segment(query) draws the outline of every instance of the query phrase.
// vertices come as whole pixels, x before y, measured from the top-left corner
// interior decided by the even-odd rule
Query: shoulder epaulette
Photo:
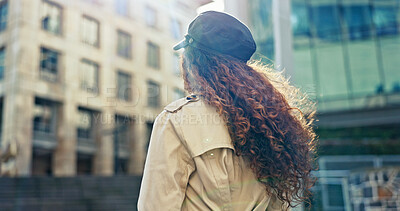
[[[189,96],[182,98],[171,103],[164,108],[166,111],[171,112],[176,112],[182,108],[182,107],[191,102],[195,102],[199,100],[200,98],[196,95],[189,95]]]

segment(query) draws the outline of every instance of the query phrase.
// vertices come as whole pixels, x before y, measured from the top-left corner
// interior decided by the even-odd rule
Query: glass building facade
[[[384,182],[378,178],[374,181],[368,169],[387,169],[400,166],[399,144],[400,140],[400,120],[388,120],[399,115],[400,105],[400,0],[290,0],[290,13],[284,14],[273,5],[273,0],[248,0],[248,9],[249,24],[257,44],[257,51],[255,58],[271,64],[275,63],[276,42],[280,41],[278,35],[274,30],[274,24],[279,22],[273,19],[278,13],[279,18],[291,23],[292,47],[280,51],[292,54],[290,80],[318,103],[318,120],[316,129],[319,139],[318,160],[319,170],[313,173],[319,178],[313,190],[312,206],[304,209],[331,211],[355,210],[398,210],[400,206],[398,198],[392,202],[381,200],[380,184]],[[361,180],[366,180],[367,186],[351,179],[354,172],[361,172]]]
[[[318,108],[320,112],[325,112],[342,110],[357,109],[375,106],[376,97],[381,95],[386,103],[391,101],[391,96],[400,94],[400,0],[291,0],[291,18],[293,38],[293,73],[292,78],[295,84],[300,87],[318,101]],[[272,0],[256,0],[249,2],[252,26],[258,46],[259,53],[273,60],[274,47],[272,12]]]

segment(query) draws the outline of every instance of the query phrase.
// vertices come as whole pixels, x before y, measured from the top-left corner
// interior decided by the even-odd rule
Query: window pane
[[[365,39],[371,37],[371,25],[372,27],[371,19],[372,21],[368,3],[367,1],[363,2],[358,1],[357,4],[351,4],[351,0],[344,1],[350,4],[344,5],[343,8],[343,13],[344,19],[346,23],[348,34],[348,38],[351,40],[361,39]]]
[[[131,58],[131,35],[130,35],[127,33],[120,31],[118,31],[117,48],[117,54],[122,57],[127,58]]]
[[[398,22],[400,15],[400,5],[399,0],[397,4],[393,1],[389,4],[384,1],[378,0],[374,0],[373,3],[373,21],[376,27],[378,37],[379,36],[394,35],[398,35],[399,33],[399,27],[400,27]]]
[[[389,93],[400,93],[400,70],[399,72],[400,63],[400,0],[390,2],[378,0],[373,0],[373,19],[376,26],[377,34],[379,37],[379,41],[382,60],[385,78],[384,90]]]
[[[316,97],[316,87],[315,80],[313,72],[312,60],[312,56],[315,52],[313,50],[310,46],[311,39],[310,24],[309,25],[310,11],[308,5],[305,0],[301,0],[297,1],[292,1],[292,15],[291,20],[292,22],[294,47],[293,52],[294,56],[293,59],[294,67],[293,82],[311,97],[314,98]]]
[[[118,141],[120,146],[128,146],[130,138],[130,127],[133,123],[133,120],[127,116],[117,115],[115,115],[115,124],[117,135]]]
[[[310,27],[308,17],[309,19],[308,8],[308,4],[307,6],[305,2],[293,2],[292,7],[292,14],[291,19],[292,25],[293,35],[297,37],[302,36],[310,36]]]
[[[85,129],[90,129],[92,124],[91,120],[91,116],[90,112],[85,110],[79,109],[78,114],[79,118],[78,125],[77,123],[78,128]]]
[[[330,41],[332,42],[341,40],[341,34],[339,18],[338,13],[339,12],[338,5],[334,4],[330,4],[332,5],[317,5],[312,7],[311,9],[312,22],[315,28],[316,32],[316,37],[321,40],[326,41]]]
[[[400,166],[400,158],[399,160],[385,161],[382,162],[382,166],[396,166],[396,167]]]
[[[380,86],[382,86],[379,74],[379,70],[377,62],[377,51],[374,40],[370,39],[354,42],[350,42],[348,46],[349,58],[351,72],[352,86],[353,95],[357,96],[364,95],[368,95],[375,94],[378,90]]]
[[[5,48],[3,47],[4,48],[0,48],[0,79],[3,79],[4,78],[5,64]]]
[[[77,164],[76,165],[76,171],[77,175],[87,175],[92,174],[93,170],[94,160],[94,156],[90,154],[78,153],[77,152],[76,160]]]
[[[400,35],[390,37],[382,37],[380,41],[382,54],[382,57],[385,75],[385,85],[384,89],[390,93],[400,93],[400,69],[399,71],[400,63]]]
[[[157,83],[152,81],[148,81],[148,93],[147,91],[148,99],[148,106],[151,107],[156,108],[160,106],[160,85]]]
[[[125,101],[131,101],[132,99],[131,80],[131,76],[128,74],[120,72],[118,72],[117,75],[117,87],[118,85],[117,93],[117,97]]]
[[[81,28],[82,34],[82,41],[87,44],[97,47],[99,46],[99,24],[96,20],[89,17],[83,17],[82,24],[82,30]]]
[[[320,84],[319,89],[318,97],[320,101],[318,105],[320,110],[336,110],[349,109],[347,80],[342,47],[340,43],[330,43],[328,44],[318,44],[315,48],[315,52],[313,60],[317,63],[317,68],[319,84]]]
[[[309,23],[312,37],[311,41],[310,49],[312,64],[316,83],[318,80],[318,90],[317,97],[319,101],[318,105],[320,110],[342,109],[346,109],[349,107],[348,96],[349,92],[345,62],[344,52],[344,48],[342,45],[342,31],[340,21],[340,14],[339,5],[334,1],[328,1],[321,2],[318,0],[312,0],[308,11]]]
[[[8,1],[6,0],[2,0],[4,1],[0,1],[0,32],[6,29],[7,25],[8,8]]]
[[[343,52],[342,46],[339,44],[321,44],[316,46],[316,60],[318,64],[318,73],[321,86],[321,90],[320,97],[331,96],[347,96],[347,86],[344,65],[343,56],[342,52]]]
[[[148,42],[147,45],[147,62],[148,66],[152,67],[156,69],[159,69],[160,67],[160,50],[159,46],[151,42]]]
[[[301,88],[303,92],[306,92],[310,97],[315,98],[316,96],[316,84],[314,79],[312,63],[312,56],[311,56],[313,53],[309,46],[302,46],[304,47],[299,47],[294,49],[293,51],[294,67],[293,66],[294,70],[293,80],[296,85],[297,86]]]
[[[55,51],[45,48],[41,47],[40,70],[40,74],[41,78],[47,80],[52,81],[56,81],[57,79],[58,71],[58,67],[59,53]]]
[[[84,59],[81,62],[81,88],[87,91],[97,93],[98,91],[98,72],[99,66],[95,63],[91,61]]]
[[[374,165],[373,161],[369,161],[367,160],[365,161],[341,161],[343,162],[337,161],[329,161],[325,163],[325,170],[351,170],[365,168],[372,168]]]
[[[35,99],[35,103],[33,115],[33,128],[34,132],[39,132],[49,134],[53,134],[55,131],[55,123],[56,125],[55,117],[56,113],[55,112],[55,104],[49,101],[40,99]]]
[[[93,138],[93,120],[92,115],[93,117],[94,113],[90,111],[85,109],[79,108],[78,111],[78,115],[77,130],[77,134],[78,138],[85,139],[89,139]]]
[[[345,47],[347,50],[347,57],[349,64],[351,86],[352,94],[356,97],[374,94],[375,90],[379,87],[381,82],[379,73],[379,69],[377,61],[377,55],[376,42],[373,38],[372,18],[368,0],[360,0],[356,2],[349,0],[344,0],[343,11],[342,10],[345,29],[346,34],[344,34],[349,41]]]
[[[253,26],[252,30],[254,38],[257,43],[257,51],[268,58],[274,60],[274,42],[273,31],[272,8],[272,1],[258,0],[253,1],[248,1],[249,6],[253,12],[250,13],[251,17],[250,18]],[[268,59],[264,62],[271,63]],[[256,54],[254,59],[258,59]],[[265,59],[262,56],[261,59]]]
[[[341,185],[337,185],[329,184],[325,186],[327,190],[328,198],[328,206],[333,207],[343,207],[344,205],[343,193]]]
[[[41,16],[42,28],[43,29],[54,34],[60,34],[61,32],[61,7],[55,4],[47,2],[48,1],[42,1],[42,12]]]

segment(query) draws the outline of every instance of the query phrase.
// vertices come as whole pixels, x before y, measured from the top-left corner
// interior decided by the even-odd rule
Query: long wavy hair
[[[315,184],[315,179],[310,172],[315,169],[315,149],[316,137],[311,125],[314,119],[314,104],[296,88],[290,85],[282,74],[258,62],[244,62],[230,56],[211,53],[188,46],[183,53],[181,61],[182,72],[186,90],[192,93],[201,95],[205,102],[214,107],[226,122],[237,156],[243,156],[260,182],[266,186],[266,191],[270,194],[274,194],[287,205],[287,208],[295,206],[303,201],[307,201],[311,195],[310,188]]]

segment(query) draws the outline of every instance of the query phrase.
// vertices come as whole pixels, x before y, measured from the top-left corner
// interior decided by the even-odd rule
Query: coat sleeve
[[[188,181],[190,175],[194,170],[194,163],[178,132],[179,128],[175,127],[171,119],[172,113],[164,111],[156,118],[152,132],[146,161],[142,181],[138,202],[138,210],[141,211],[168,210],[181,210],[182,204],[185,198],[185,194]]]

